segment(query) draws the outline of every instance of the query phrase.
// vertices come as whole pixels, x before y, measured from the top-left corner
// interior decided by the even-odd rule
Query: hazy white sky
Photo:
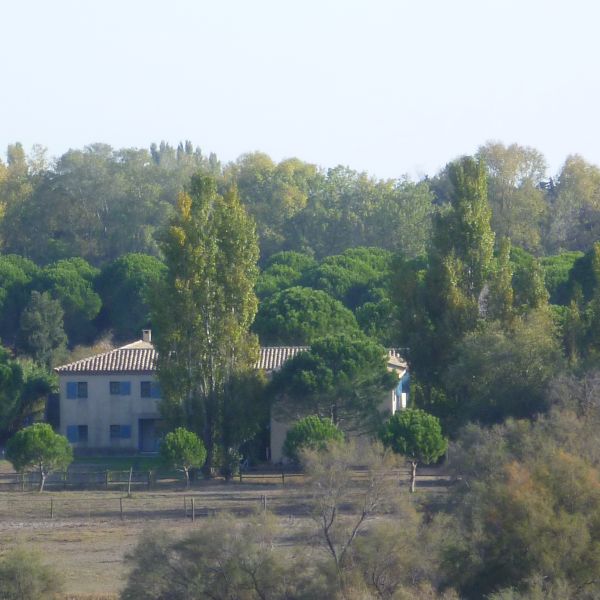
[[[277,160],[293,156],[327,167],[344,164],[380,177],[432,174],[455,156],[473,152],[488,139],[533,146],[546,154],[552,175],[570,153],[579,153],[594,163],[600,163],[599,121],[600,101],[600,4],[592,0],[295,0],[0,0],[0,48],[2,59],[0,98],[0,156],[8,143],[43,144],[55,155],[98,141],[118,147],[146,146],[162,139],[174,144],[187,139],[226,162],[247,151],[262,150]]]

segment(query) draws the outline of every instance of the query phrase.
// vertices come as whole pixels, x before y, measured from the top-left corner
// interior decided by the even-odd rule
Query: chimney
[[[152,337],[150,329],[143,329],[142,332],[142,340],[145,342],[151,343],[151,337]]]

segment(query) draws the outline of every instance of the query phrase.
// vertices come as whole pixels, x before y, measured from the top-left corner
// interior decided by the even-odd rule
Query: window
[[[88,398],[88,391],[87,382],[67,382],[67,399]]]
[[[70,443],[87,443],[88,439],[88,425],[69,425],[66,430],[67,438]]]
[[[131,395],[131,383],[127,381],[109,381],[109,389],[110,395]]]
[[[123,439],[131,439],[131,425],[120,425],[116,424],[114,425],[110,425],[110,440]]]
[[[159,384],[153,381],[141,381],[140,384],[140,393],[141,397],[148,398],[161,398]]]

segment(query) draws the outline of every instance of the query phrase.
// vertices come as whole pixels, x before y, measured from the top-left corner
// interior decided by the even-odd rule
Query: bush
[[[46,600],[57,597],[62,590],[62,581],[60,577],[53,569],[42,563],[40,557],[37,553],[21,549],[14,549],[7,553],[0,561],[0,599],[5,600]]]
[[[284,455],[294,462],[299,462],[299,452],[303,449],[307,448],[316,449],[324,449],[329,441],[343,441],[344,437],[342,432],[328,419],[324,419],[317,416],[308,416],[298,421],[287,433],[283,448]]]

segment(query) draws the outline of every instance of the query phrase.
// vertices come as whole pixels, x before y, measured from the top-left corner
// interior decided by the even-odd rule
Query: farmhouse
[[[151,330],[144,330],[142,339],[119,348],[57,367],[60,385],[59,396],[59,432],[65,435],[78,453],[107,453],[156,452],[158,447],[160,414],[159,407],[161,394],[156,375],[156,352],[151,341]],[[398,374],[399,383],[382,406],[382,410],[391,413],[406,406],[407,365],[396,350],[389,350],[388,368]],[[307,348],[298,346],[282,347],[262,347],[256,368],[264,370],[268,374],[279,369],[286,361]],[[275,462],[282,460],[282,446],[288,426],[271,419],[270,458]]]

